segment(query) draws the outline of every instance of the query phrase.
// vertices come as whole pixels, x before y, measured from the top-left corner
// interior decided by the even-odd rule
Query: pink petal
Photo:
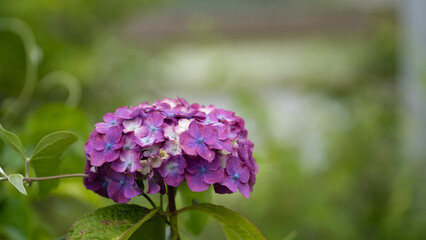
[[[124,119],[130,119],[131,117],[131,115],[132,111],[128,109],[124,106],[125,107],[121,107],[117,109],[114,115],[114,117]]]
[[[189,174],[187,173],[185,177],[186,179],[187,184],[191,191],[197,192],[201,192],[206,190],[208,189],[210,185],[204,182],[203,178],[203,174],[199,173],[193,174]]]
[[[215,151],[208,148],[205,144],[202,143],[197,145],[196,150],[198,154],[209,162],[211,162],[215,157]]]
[[[110,127],[107,131],[105,135],[105,138],[106,142],[111,143],[119,143],[121,141],[122,133],[121,129],[120,128],[115,126],[116,127]]]
[[[175,174],[169,174],[166,178],[165,176],[164,180],[166,184],[174,187],[178,187],[183,180],[184,179],[184,175],[183,174],[181,175],[177,173],[173,173]]]
[[[216,144],[217,140],[217,134],[216,130],[212,127],[208,126],[203,126],[205,127],[200,128],[200,136],[203,137],[205,143],[209,145],[211,145]]]
[[[140,126],[140,127],[134,130],[134,134],[136,138],[137,137],[142,138],[147,136],[148,134],[148,129],[144,126]]]
[[[184,131],[180,136],[180,143],[182,148],[187,154],[195,156],[196,155],[197,155],[196,149],[196,145],[197,145],[196,141],[189,133],[189,131]]]
[[[200,136],[200,132],[198,123],[196,121],[192,121],[189,125],[188,127],[188,131],[190,135],[191,136],[196,139],[198,139]]]
[[[220,168],[221,162],[221,156],[220,154],[216,154],[215,158],[205,167],[209,170],[218,170],[216,169]]]
[[[221,184],[227,187],[230,191],[234,192],[238,192],[238,188],[237,187],[233,176],[226,176],[225,179],[225,181]]]
[[[114,114],[110,113],[106,113],[103,117],[103,120],[108,123],[112,121],[113,119],[114,121]]]
[[[186,169],[185,169],[188,173],[193,174],[197,173],[198,172],[199,172],[202,167],[200,161],[206,161],[204,160],[197,160],[189,159],[188,161],[188,165]]]
[[[227,160],[226,167],[226,171],[228,174],[229,175],[233,175],[239,171],[241,165],[239,159],[239,158],[232,156]]]
[[[249,199],[250,197],[250,189],[248,184],[246,183],[244,184],[240,184],[239,189],[240,193],[246,198]]]
[[[104,154],[104,153],[105,152],[101,151],[94,150],[91,155],[90,157],[91,163],[94,166],[100,166],[105,163]]]
[[[114,150],[112,151],[108,151],[104,150],[104,158],[105,162],[112,162],[117,159],[118,159],[119,155],[119,151]]]
[[[137,196],[142,193],[141,192],[138,188],[137,188],[133,186],[126,186],[124,189],[124,196],[127,198],[132,198]]]
[[[128,164],[126,162],[119,160],[112,162],[111,167],[114,171],[119,172],[124,172],[127,168]]]
[[[246,183],[248,182],[250,177],[250,173],[248,168],[244,166],[241,166],[241,167],[238,173],[239,175],[239,179],[242,183]]]
[[[123,126],[126,128],[122,131],[125,133],[131,132],[135,130],[139,127],[141,126],[142,122],[142,118],[138,117],[135,117],[137,118],[131,120],[127,120],[123,121]]]
[[[114,181],[112,181],[108,184],[107,188],[108,196],[115,201],[118,200],[120,195],[122,195],[121,190],[122,185],[118,182]]]
[[[139,146],[143,148],[146,147],[147,147],[153,144],[155,139],[152,138],[148,136],[142,138],[136,137],[135,136],[135,141]]]
[[[100,135],[96,135],[93,139],[93,145],[94,149],[100,151],[104,149],[105,149],[105,145],[106,145],[104,138],[104,136]]]
[[[108,129],[110,128],[110,124],[102,122],[103,123],[97,123],[95,124],[95,128],[96,132],[100,133],[105,134]]]
[[[204,182],[206,182],[208,184],[219,183],[223,181],[224,175],[224,171],[223,169],[219,169],[215,171],[207,171],[204,175]]]

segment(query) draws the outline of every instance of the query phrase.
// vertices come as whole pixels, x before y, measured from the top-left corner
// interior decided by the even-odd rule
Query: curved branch
[[[64,178],[81,177],[88,177],[88,174],[63,174],[65,175],[60,175],[44,177],[25,177],[24,176],[23,181],[30,183],[34,181],[41,181],[59,179]],[[0,177],[0,181],[5,181],[9,180],[5,177],[1,178]]]

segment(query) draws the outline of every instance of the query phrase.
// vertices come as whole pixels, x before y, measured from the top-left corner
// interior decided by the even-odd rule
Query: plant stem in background
[[[177,215],[175,200],[176,189],[175,187],[167,186],[168,192],[168,210],[171,215],[170,216],[170,224],[171,236],[171,240],[178,240],[180,239],[178,230]]]
[[[34,181],[40,181],[49,180],[65,178],[80,177],[88,177],[88,175],[86,174],[66,174],[64,175],[60,175],[44,177],[25,177],[24,176],[23,181],[30,183]],[[0,181],[7,181],[7,178],[0,178]]]
[[[36,41],[33,33],[31,27],[20,19],[12,18],[2,18],[0,21],[0,31],[8,31],[16,34],[22,39],[25,51],[26,57],[26,75],[24,85],[21,92],[16,100],[14,100],[10,106],[6,110],[2,118],[2,122],[9,122],[14,119],[21,113],[28,104],[32,96],[36,86],[37,80],[37,67],[39,63],[40,59],[40,55]]]

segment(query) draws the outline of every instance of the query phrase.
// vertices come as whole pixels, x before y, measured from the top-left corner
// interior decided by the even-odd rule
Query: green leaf
[[[231,240],[236,239],[245,239],[249,240],[251,239],[255,240],[260,239],[265,239],[261,232],[251,223],[248,220],[237,213],[228,209],[224,207],[205,203],[203,204],[194,205],[190,207],[185,208],[180,212],[185,212],[191,210],[197,210],[206,213],[217,220],[221,224],[227,238]]]
[[[60,157],[67,148],[78,139],[76,135],[71,132],[65,131],[59,131],[50,134],[42,138],[38,144],[35,151],[31,157],[31,161],[37,160],[41,158],[46,158]]]
[[[183,224],[188,231],[196,236],[201,234],[208,221],[208,217],[207,215],[197,211],[191,211],[185,215],[180,218]],[[211,201],[212,195],[212,189],[210,188],[205,191],[201,192],[194,192],[190,190],[186,184],[181,184],[178,189],[178,190],[181,195],[184,206],[190,206],[194,204],[207,203]]]
[[[0,123],[0,138],[14,151],[25,161],[27,157],[26,157],[22,143],[18,136],[11,132],[4,129]]]
[[[8,178],[9,182],[19,191],[23,194],[26,195],[27,195],[26,189],[24,188],[23,183],[23,179],[24,177],[20,174],[12,174],[8,176]]]
[[[36,176],[41,177],[56,175],[60,174],[60,162],[61,157],[66,149],[79,138],[71,132],[63,131],[58,131],[50,134],[41,139],[36,148],[34,153],[30,159],[31,165],[34,169]],[[40,194],[43,195],[47,194],[49,191],[58,186],[60,180],[52,180],[48,181],[39,182]]]
[[[146,221],[143,225],[136,230],[129,239],[132,240],[164,240],[165,238],[165,222],[161,215],[157,215]]]
[[[119,240],[126,240],[130,238],[135,231],[139,229],[142,225],[144,223],[148,220],[152,218],[158,212],[159,208],[157,208],[153,210],[146,215],[140,220],[124,232],[121,236],[116,239]]]
[[[127,239],[137,230],[138,235],[136,239],[164,239],[164,226],[161,231],[157,231],[159,230],[148,226],[145,228],[152,219],[154,224],[161,220],[161,216],[156,215],[158,209],[150,210],[141,206],[128,204],[117,204],[98,209],[82,217],[75,222],[68,233],[66,237],[67,240],[81,239],[106,239],[123,240]]]

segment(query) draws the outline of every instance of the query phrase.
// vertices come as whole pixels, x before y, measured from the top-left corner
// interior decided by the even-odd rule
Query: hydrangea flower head
[[[258,166],[252,155],[253,145],[247,138],[247,131],[244,126],[244,120],[230,111],[216,108],[212,105],[204,106],[197,104],[190,104],[182,98],[172,99],[165,98],[152,104],[144,103],[134,107],[121,107],[113,113],[107,113],[103,118],[103,122],[96,124],[94,129],[85,145],[86,157],[87,158],[85,172],[89,175],[83,180],[85,187],[100,195],[111,199],[116,202],[125,203],[142,193],[142,189],[135,183],[138,179],[144,181],[148,194],[165,194],[166,185],[177,187],[185,182],[192,191],[198,192],[205,191],[213,184],[216,193],[227,193],[240,192],[244,197],[249,198],[256,180]]]

